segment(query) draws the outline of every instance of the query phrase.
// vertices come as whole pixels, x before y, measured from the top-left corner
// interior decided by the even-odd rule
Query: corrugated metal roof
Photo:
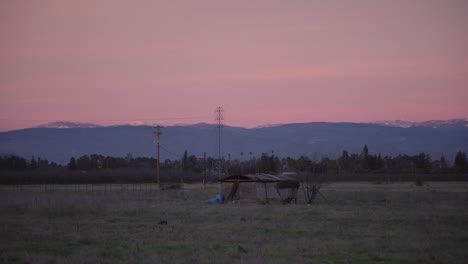
[[[234,181],[238,179],[242,182],[268,182],[289,181],[297,181],[297,180],[291,177],[284,175],[274,175],[261,173],[257,173],[257,174],[234,175],[229,176],[221,180],[224,182],[230,182]]]

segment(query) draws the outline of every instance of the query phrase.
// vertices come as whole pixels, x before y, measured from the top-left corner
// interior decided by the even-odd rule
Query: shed
[[[221,180],[222,184],[222,190],[226,201],[256,201],[266,203],[273,201],[279,201],[288,203],[297,201],[297,192],[300,185],[299,181],[287,175],[282,174],[278,175],[274,175],[261,173],[256,174],[232,175]]]

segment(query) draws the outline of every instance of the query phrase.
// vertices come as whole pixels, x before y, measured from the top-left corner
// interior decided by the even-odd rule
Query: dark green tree
[[[185,150],[182,160],[182,165],[183,171],[188,171],[189,169],[188,158],[188,154],[187,150]]]
[[[67,166],[68,170],[73,171],[77,169],[76,161],[74,157],[71,157],[69,162]]]
[[[0,159],[0,170],[25,170],[29,167],[28,166],[26,159],[23,158],[18,156],[1,156]]]
[[[264,173],[268,173],[270,170],[270,165],[269,158],[267,153],[262,153],[261,157],[258,161],[257,159],[257,164],[258,172]]]
[[[37,162],[34,156],[32,156],[30,164],[30,168],[31,170],[35,170],[37,167]]]
[[[440,168],[440,169],[444,169],[443,170],[447,169],[447,163],[445,157],[442,155],[440,159],[440,164],[439,162]]]
[[[340,170],[348,171],[350,167],[350,158],[349,154],[347,150],[343,150],[342,156],[338,159],[338,163]]]
[[[196,156],[194,155],[190,155],[187,160],[187,164],[188,170],[196,172],[201,172],[202,170],[201,166],[200,165]]]
[[[464,172],[468,170],[467,158],[465,153],[461,151],[458,151],[455,157],[454,167],[457,172]]]
[[[47,170],[49,166],[49,163],[47,159],[42,159],[39,157],[38,156],[37,165],[38,169],[45,170]]]
[[[95,154],[91,154],[90,156],[91,164],[91,169],[93,170],[97,170],[103,167],[103,163],[104,157],[100,155]],[[133,158],[129,161],[128,160],[129,164],[133,159]]]
[[[367,145],[364,145],[363,149],[361,153],[361,169],[365,171],[368,171],[370,167],[369,151]]]
[[[280,159],[275,156],[274,155],[270,156],[266,153],[262,153],[262,155],[260,159],[256,161],[258,172],[265,173],[277,173],[280,166]]]
[[[366,159],[368,157],[369,153],[367,145],[366,144],[363,148],[362,154],[363,154],[364,159]]]
[[[431,161],[429,155],[428,155],[424,153],[420,153],[419,155],[413,157],[414,163],[417,169],[421,171],[428,172],[431,168]]]
[[[76,161],[77,169],[82,170],[91,170],[92,168],[92,163],[90,157],[87,155],[83,155]]]
[[[310,170],[311,166],[312,166],[312,162],[309,157],[305,156],[302,156],[297,159],[297,160],[295,168],[300,171],[305,171]]]

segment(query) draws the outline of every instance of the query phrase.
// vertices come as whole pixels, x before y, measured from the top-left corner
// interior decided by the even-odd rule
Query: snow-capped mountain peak
[[[376,124],[387,126],[406,128],[415,127],[430,127],[434,128],[445,127],[468,127],[468,119],[464,118],[459,119],[439,120],[432,120],[421,122],[415,122],[399,120],[377,122]]]
[[[285,124],[279,123],[277,124],[266,124],[257,126],[254,128],[271,128],[281,126]]]
[[[414,123],[409,121],[397,120],[393,120],[391,121],[384,121],[378,122],[376,123],[382,125],[387,126],[396,127],[407,128],[412,127],[416,124]]]
[[[132,121],[128,123],[125,125],[134,126],[152,126],[156,125],[155,123],[146,121]]]
[[[99,125],[88,123],[69,122],[65,121],[58,121],[56,122],[52,122],[37,126],[35,127],[38,128],[54,128],[59,129],[78,128],[93,128],[102,127]]]

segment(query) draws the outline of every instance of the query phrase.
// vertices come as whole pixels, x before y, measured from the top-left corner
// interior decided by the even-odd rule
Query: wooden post
[[[206,163],[206,152],[204,152],[204,168],[203,183],[203,189],[207,188],[206,187],[206,172],[207,168]]]
[[[159,189],[160,187],[160,137],[161,133],[160,129],[164,127],[159,125],[154,127],[157,130],[153,133],[155,133],[157,146],[157,183]]]

